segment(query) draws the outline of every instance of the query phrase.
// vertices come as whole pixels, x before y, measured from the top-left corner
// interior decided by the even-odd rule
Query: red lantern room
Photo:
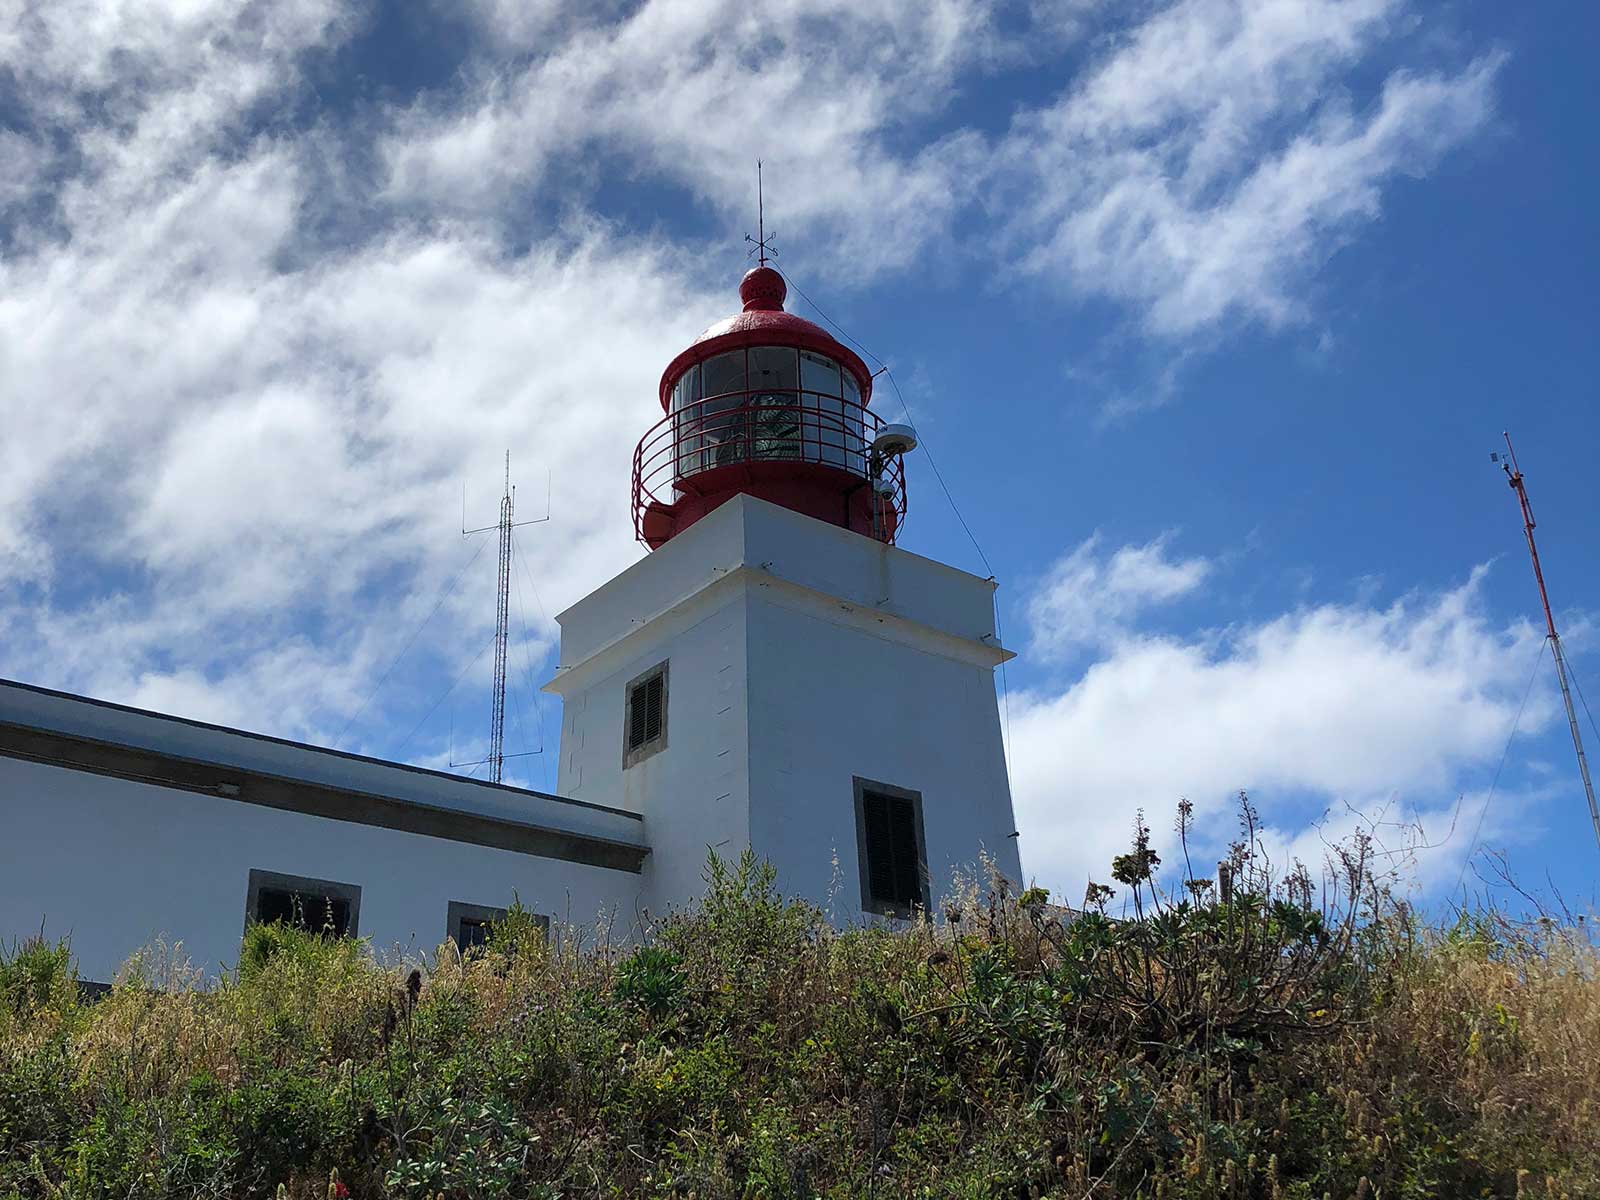
[[[906,499],[902,454],[916,445],[909,427],[886,424],[868,410],[873,377],[859,357],[818,326],[782,309],[788,288],[779,272],[764,264],[746,273],[739,288],[744,311],[709,328],[668,365],[660,382],[660,400],[666,416],[644,436],[634,454],[633,495],[636,535],[653,550],[737,494],[748,494],[886,543],[893,543],[905,513]]]

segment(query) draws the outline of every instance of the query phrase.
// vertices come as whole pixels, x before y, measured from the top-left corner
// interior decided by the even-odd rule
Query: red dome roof
[[[660,399],[664,411],[669,408],[671,388],[687,368],[725,350],[755,345],[795,346],[830,356],[847,368],[858,382],[863,406],[870,402],[872,375],[861,358],[818,325],[782,309],[788,288],[781,275],[773,268],[763,265],[746,272],[739,289],[744,311],[711,325],[668,365],[660,380]]]
[[[819,326],[803,318],[780,310],[748,310],[721,320],[710,326],[695,339],[692,345],[697,345],[725,334],[750,330],[779,330],[799,333],[812,338],[823,338],[833,341],[830,335]]]

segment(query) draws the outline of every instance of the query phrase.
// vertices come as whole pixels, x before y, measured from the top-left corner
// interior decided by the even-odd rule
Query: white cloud
[[[1006,6],[973,0],[782,3],[754,11],[728,1],[697,6],[649,3],[624,15],[605,7],[578,16],[544,5],[518,7],[487,0],[472,7],[492,50],[471,91],[414,109],[383,145],[393,199],[426,207],[489,213],[529,188],[547,192],[572,179],[593,180],[596,155],[616,154],[647,176],[672,183],[732,220],[749,218],[752,161],[769,160],[773,220],[817,259],[847,267],[856,282],[909,263],[982,201],[1009,231],[1000,253],[1080,294],[1105,295],[1131,305],[1155,332],[1182,337],[1237,316],[1279,325],[1303,315],[1298,286],[1360,223],[1377,217],[1382,191],[1398,175],[1417,174],[1489,120],[1498,57],[1486,57],[1457,72],[1390,73],[1370,114],[1354,116],[1339,80],[1394,39],[1413,17],[1406,0],[1186,0],[1128,14],[1070,74],[1051,54],[1114,15],[1077,2],[1025,5],[1018,31],[1005,20]],[[991,138],[951,114],[957,98],[1020,63],[1062,77],[1055,102],[1020,108],[1008,133]],[[998,240],[987,222],[968,251],[989,258]]]
[[[665,180],[740,223],[754,214],[754,163],[768,161],[768,211],[780,233],[807,231],[820,251],[865,277],[882,265],[905,265],[971,194],[983,161],[981,140],[969,131],[915,141],[904,153],[889,149],[889,140],[949,104],[953,80],[991,46],[989,6],[974,0],[781,3],[754,8],[727,0],[702,4],[649,3],[614,21],[604,12],[550,44],[540,41],[544,18],[488,3],[477,8],[507,59],[487,64],[465,102],[457,97],[410,113],[383,145],[395,201],[478,213],[498,210],[521,189],[593,177],[595,154],[620,154],[632,170]]]
[[[1370,55],[1410,12],[1400,0],[1180,0],[1115,42],[1099,63],[1048,108],[1020,115],[1000,149],[1009,186],[999,191],[1029,270],[1064,282],[1070,290],[1120,300],[1141,311],[1151,332],[1185,337],[1235,317],[1279,325],[1304,316],[1301,284],[1361,224],[1378,218],[1383,190],[1396,176],[1424,174],[1440,156],[1488,123],[1500,56],[1481,57],[1460,72],[1390,73],[1370,111],[1357,116],[1340,85],[1341,75]]]
[[[476,505],[491,505],[501,447],[511,446],[528,514],[542,507],[545,471],[553,478],[554,520],[522,535],[521,546],[553,612],[637,555],[626,490],[633,440],[658,417],[655,376],[699,324],[683,310],[716,311],[663,256],[639,246],[589,235],[515,259],[468,235],[398,237],[295,273],[269,266],[276,242],[194,274],[183,261],[221,229],[238,227],[234,217],[173,230],[165,240],[84,259],[9,274],[0,337],[43,310],[62,315],[53,337],[35,337],[9,374],[28,437],[8,440],[6,542],[13,581],[31,578],[46,602],[15,607],[6,672],[60,677],[81,638],[97,651],[77,663],[72,683],[113,698],[149,689],[149,674],[174,650],[219,693],[254,698],[253,721],[282,729],[290,713],[315,713],[315,704],[284,710],[251,677],[250,663],[280,660],[283,630],[309,622],[320,627],[321,670],[285,662],[332,713],[349,702],[347,675],[371,672],[425,611],[463,553],[457,528],[464,480]],[[69,619],[83,568],[138,570],[146,584],[112,617]],[[491,567],[469,579],[447,618],[463,633],[457,654],[477,649],[470,632],[486,625]],[[52,547],[55,530],[77,528],[67,555]],[[70,407],[56,402],[63,384],[78,398]],[[84,284],[98,273],[108,280],[105,292]]]
[[[1148,608],[1176,600],[1196,590],[1211,572],[1212,564],[1203,558],[1171,559],[1167,554],[1170,533],[1142,545],[1121,547],[1106,559],[1100,555],[1101,537],[1097,533],[1058,560],[1029,596],[1027,611],[1032,633],[1031,651],[1042,659],[1059,659],[1080,648],[1104,645],[1124,635],[1133,620]]]
[[[1111,856],[1124,848],[1134,814],[1142,806],[1159,831],[1180,797],[1190,798],[1213,846],[1239,789],[1254,793],[1277,843],[1305,850],[1319,844],[1307,825],[1327,807],[1420,815],[1431,839],[1441,836],[1459,794],[1500,754],[1542,638],[1526,622],[1496,628],[1483,613],[1479,600],[1482,567],[1463,585],[1434,594],[1412,594],[1382,608],[1371,603],[1325,604],[1186,638],[1144,635],[1124,629],[1082,677],[1060,689],[1042,688],[1011,696],[1012,764],[1025,868],[1075,901],[1087,877],[1104,878]],[[1536,728],[1553,712],[1548,695],[1536,693],[1522,728]],[[1457,865],[1471,835],[1461,829],[1449,848],[1435,853]],[[1079,574],[1103,580],[1118,556],[1110,555]],[[1034,610],[1046,622],[1068,608],[1049,605]],[[1048,646],[1057,635],[1049,627],[1034,632]]]
[[[188,17],[154,24],[174,43],[170,57],[136,37],[130,54],[65,61],[44,94],[55,109],[75,112],[78,157],[49,220],[21,229],[24,251],[0,261],[0,368],[7,434],[0,449],[0,673],[314,740],[334,737],[461,563],[461,483],[492,514],[502,448],[512,449],[528,515],[542,505],[546,471],[553,481],[554,520],[520,535],[521,552],[552,613],[635,558],[626,484],[634,439],[660,416],[654,393],[660,367],[733,296],[701,291],[684,254],[594,222],[570,221],[520,254],[475,225],[379,222],[351,245],[306,255],[302,217],[316,201],[315,142],[248,132],[244,107],[287,103],[298,85],[274,17],[253,32],[232,27],[238,6],[217,6],[204,35]],[[490,623],[493,558],[471,574],[354,736],[384,751],[474,654]],[[150,130],[202,96],[210,116],[167,138]],[[95,116],[84,88],[134,96],[130,107]],[[527,596],[536,660],[554,633]],[[36,72],[59,57],[31,33]],[[328,25],[308,22],[300,47],[316,44]],[[486,662],[463,684],[477,694]]]
[[[906,263],[955,231],[989,189],[1023,186],[1039,199],[1025,219],[1090,231],[1084,256],[1062,258],[1077,289],[1116,294],[1164,329],[1185,327],[1160,313],[1289,312],[1293,266],[1324,254],[1345,215],[1369,215],[1386,180],[1440,149],[1445,115],[1464,137],[1486,113],[1493,74],[1392,77],[1379,113],[1361,121],[1311,103],[1397,23],[1402,4],[1172,5],[1090,53],[1090,68],[1048,112],[1025,113],[999,141],[964,122],[963,94],[1019,61],[1050,71],[1049,51],[1086,28],[1085,4],[1032,4],[1034,26],[1002,35],[993,8],[976,0],[644,5],[630,10],[478,5],[483,34],[460,79],[412,107],[324,110],[303,81],[309,58],[339,48],[371,16],[363,5],[324,0],[109,3],[63,0],[0,22],[0,61],[25,109],[0,149],[16,168],[0,190],[6,250],[0,266],[0,673],[307,738],[335,736],[464,560],[456,530],[464,477],[484,502],[508,445],[528,495],[552,474],[555,516],[519,543],[551,613],[634,557],[626,494],[632,444],[655,418],[657,372],[705,322],[733,306],[731,279],[708,280],[700,248],[589,212],[600,179],[663,184],[728,220],[751,209],[751,161],[769,155],[773,223],[833,257],[846,284]],[[352,736],[380,753],[475,656],[487,627],[493,570],[473,570]],[[1096,567],[1108,599],[1073,619],[1069,587],[1041,607],[1041,645],[1110,638],[1145,606],[1175,598],[1203,582],[1205,560],[1170,561],[1159,541]],[[1154,152],[1184,166],[1174,212],[1195,226],[1175,242],[1171,222],[1126,222],[1104,205]],[[1200,27],[1203,64],[1178,80],[1162,47]],[[384,175],[376,192],[340,154],[368,137]],[[1284,125],[1280,153],[1253,167],[1266,128]],[[530,611],[538,654],[553,631]],[[1226,205],[1202,205],[1205,179]],[[481,690],[484,662],[461,685]]]
[[[12,130],[0,129],[0,161],[5,167],[4,177],[0,177],[0,215],[8,208],[29,198],[39,186],[51,163],[52,156],[47,147]]]
[[[70,225],[110,217],[133,204],[156,203],[166,184],[217,150],[216,138],[238,124],[252,107],[292,93],[300,58],[309,50],[337,43],[353,29],[358,9],[339,0],[285,0],[267,5],[246,0],[187,0],[159,3],[54,0],[0,22],[12,35],[0,43],[0,66],[17,81],[15,93],[30,123],[68,143],[79,167],[52,196]]]

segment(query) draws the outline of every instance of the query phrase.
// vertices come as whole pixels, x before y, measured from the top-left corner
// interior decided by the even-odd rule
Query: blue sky
[[[68,1],[10,13],[0,43],[0,675],[433,766],[483,756],[494,561],[458,536],[461,503],[492,518],[499,457],[510,446],[526,514],[552,488],[552,521],[520,531],[511,745],[517,781],[553,785],[558,714],[533,688],[555,666],[553,614],[632,561],[627,459],[654,416],[659,370],[701,328],[732,310],[754,212],[753,161],[767,161],[767,213],[790,281],[891,368],[928,451],[912,461],[906,548],[1001,578],[1013,774],[1027,870],[1072,899],[1118,847],[1140,805],[1163,833],[1179,795],[1195,800],[1208,852],[1231,835],[1230,795],[1249,788],[1280,851],[1318,859],[1324,839],[1374,820],[1406,887],[1448,895],[1474,845],[1503,850],[1524,885],[1592,904],[1596,851],[1541,636],[1513,498],[1487,457],[1510,427],[1529,477],[1550,582],[1578,677],[1600,702],[1593,511],[1595,221],[1596,14],[1586,6],[1343,0],[1208,0],[1102,6],[1085,0],[639,5],[282,3],[90,4]],[[1530,677],[1535,681],[1491,803],[1484,802]],[[982,556],[932,475],[936,462]]]

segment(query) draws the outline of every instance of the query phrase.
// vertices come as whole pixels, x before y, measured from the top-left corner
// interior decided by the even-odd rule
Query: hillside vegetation
[[[1213,880],[1158,864],[1144,831],[1070,921],[1038,891],[1013,896],[976,890],[945,902],[933,923],[835,932],[812,906],[781,900],[762,864],[710,862],[705,900],[656,922],[643,942],[610,941],[603,930],[562,930],[550,945],[529,916],[514,909],[486,949],[463,958],[448,944],[428,963],[379,964],[367,948],[274,926],[249,930],[237,970],[203,988],[159,948],[134,960],[110,996],[90,1006],[77,999],[67,948],[32,941],[0,955],[0,1197],[556,1197],[561,1196],[1334,1198],[1600,1196],[1600,997],[1595,949],[1580,922],[1514,925],[1487,911],[1431,928],[1371,884],[1361,842],[1342,850],[1330,879],[1273,875],[1249,828]]]

